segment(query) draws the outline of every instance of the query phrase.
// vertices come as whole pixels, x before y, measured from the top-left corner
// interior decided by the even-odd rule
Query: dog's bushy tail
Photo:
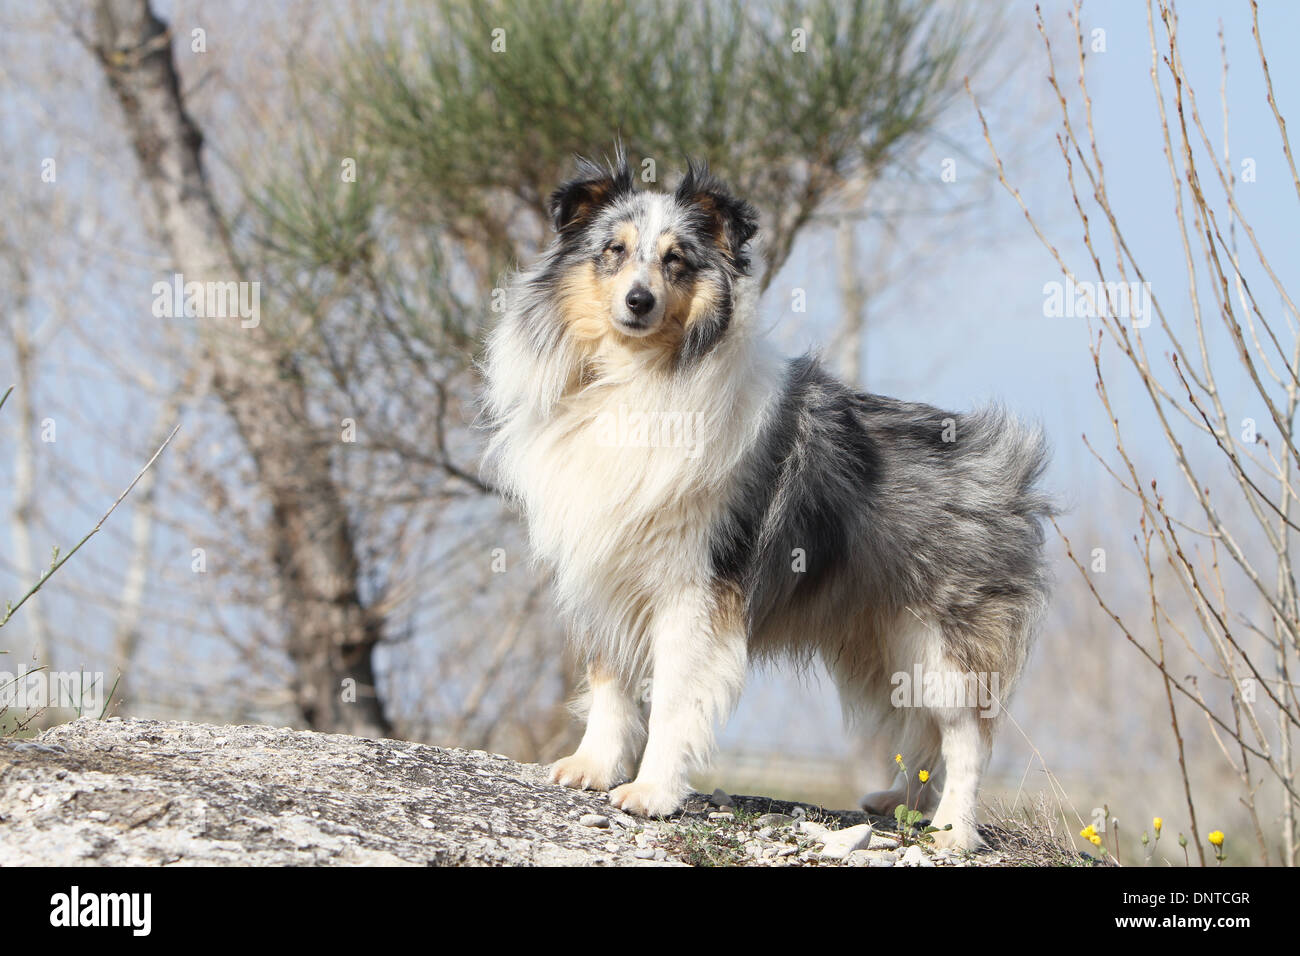
[[[971,486],[979,488],[984,499],[980,504],[984,556],[990,563],[965,583],[972,596],[964,614],[945,628],[958,653],[980,671],[999,672],[1004,691],[1009,692],[1027,660],[1036,633],[1047,609],[1053,581],[1045,552],[1045,521],[1059,511],[1042,482],[1050,457],[1049,443],[1041,426],[1022,421],[997,404],[963,416],[958,432],[962,435],[961,469]]]

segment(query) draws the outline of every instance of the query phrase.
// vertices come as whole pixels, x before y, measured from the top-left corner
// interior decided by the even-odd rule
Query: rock
[[[825,842],[831,831],[823,825],[812,821],[804,820],[799,822],[795,831],[817,842]]]
[[[821,854],[823,859],[842,860],[854,851],[864,849],[870,844],[872,833],[872,827],[868,824],[861,824],[848,828],[830,832],[824,840],[824,847]]]
[[[899,866],[914,867],[934,867],[935,863],[927,857],[920,846],[915,844],[907,848],[898,864]]]
[[[689,794],[681,814],[655,821],[632,817],[609,804],[608,794],[573,790],[549,783],[545,768],[482,752],[258,726],[221,726],[138,719],[81,719],[24,740],[0,738],[0,865],[82,866],[541,865],[680,866],[699,840],[717,839],[724,858],[737,865],[796,866],[843,861],[863,866],[936,865],[918,846],[900,850],[892,833],[871,831],[868,815],[856,810],[837,811],[761,796]],[[949,854],[943,864],[988,865],[1012,855],[1004,849],[969,860]],[[698,826],[709,819],[727,825],[714,832]],[[740,815],[758,825],[736,826]]]
[[[574,825],[584,817],[600,817],[616,825],[633,819],[610,807],[606,794],[580,792],[548,783],[546,769],[479,752],[259,726],[218,726],[137,719],[103,720],[84,718],[47,730],[33,740],[0,740],[0,866],[315,865],[590,865],[601,857],[616,865],[655,865],[634,856],[633,830]]]
[[[714,806],[722,808],[729,808],[733,806],[732,797],[720,788],[717,788],[709,798],[709,803]]]

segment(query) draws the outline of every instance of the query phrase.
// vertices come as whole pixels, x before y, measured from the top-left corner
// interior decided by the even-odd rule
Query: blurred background
[[[604,157],[620,137],[643,184],[671,188],[689,156],[704,158],[762,211],[763,324],[791,354],[813,349],[861,388],[960,410],[994,400],[1045,426],[1055,453],[1046,481],[1065,511],[1046,537],[1059,582],[1054,606],[1002,729],[984,795],[1006,814],[1045,813],[1067,833],[1100,823],[1108,851],[1141,861],[1140,833],[1164,819],[1154,863],[1215,862],[1208,832],[1225,831],[1227,863],[1294,863],[1297,610],[1293,560],[1296,373],[1299,186],[1283,119],[1300,108],[1300,67],[1283,46],[1300,32],[1300,8],[1284,2],[1163,5],[1125,2],[960,3],[946,0],[519,2],[0,2],[0,390],[15,386],[0,413],[0,599],[16,603],[91,529],[174,429],[180,430],[98,532],[0,627],[0,732],[26,734],[89,710],[16,694],[56,671],[105,675],[95,712],[387,735],[546,762],[572,751],[582,728],[567,710],[577,679],[541,570],[530,565],[520,524],[480,477],[476,358],[506,272],[549,241],[544,201],[578,154]],[[895,743],[843,725],[831,683],[816,673],[756,673],[700,786],[849,806],[886,783]],[[166,292],[179,272],[186,281],[240,283],[251,311],[189,315]],[[1105,308],[1107,280],[1147,283],[1128,311]]]

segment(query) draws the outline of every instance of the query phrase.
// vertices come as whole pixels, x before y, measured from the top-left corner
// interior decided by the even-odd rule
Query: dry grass
[[[991,848],[1001,853],[1005,866],[1047,867],[1106,866],[1114,865],[1108,857],[1099,859],[1076,849],[1064,828],[1064,823],[1045,798],[1040,796],[1036,801],[1014,808],[999,800],[990,802],[983,817],[990,822],[980,826],[980,832]]]

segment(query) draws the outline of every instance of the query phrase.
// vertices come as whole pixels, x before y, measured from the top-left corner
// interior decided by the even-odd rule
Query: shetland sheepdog
[[[552,766],[553,782],[609,792],[612,804],[640,816],[669,816],[689,793],[688,774],[708,761],[715,727],[732,709],[752,661],[823,662],[850,720],[872,727],[910,773],[926,768],[934,778],[923,788],[891,767],[892,788],[863,798],[864,809],[886,815],[919,790],[941,846],[975,848],[977,793],[1002,705],[1024,663],[1049,591],[1041,521],[1053,507],[1036,485],[1048,457],[1043,436],[996,408],[961,414],[858,391],[836,380],[814,357],[780,358],[760,335],[750,248],[758,227],[756,210],[694,162],[671,194],[637,187],[622,152],[606,167],[580,160],[578,174],[549,198],[555,237],[533,266],[508,277],[504,314],[488,338],[484,364],[489,473],[525,517],[534,555],[553,572],[557,602],[585,671],[586,730],[575,753]]]

